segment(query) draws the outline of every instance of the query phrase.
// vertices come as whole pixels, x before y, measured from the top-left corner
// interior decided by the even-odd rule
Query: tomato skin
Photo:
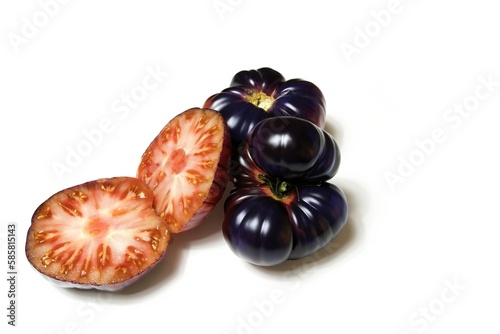
[[[293,116],[309,120],[321,128],[325,126],[325,112],[326,104],[324,96],[320,89],[313,83],[300,79],[293,79],[287,80],[278,72],[268,67],[255,70],[246,70],[238,72],[232,79],[229,87],[209,97],[205,102],[203,107],[219,111],[227,122],[230,132],[233,145],[235,149],[245,141],[253,127],[263,120],[269,117],[288,116]]]
[[[237,87],[241,86],[247,88],[255,90],[261,90],[268,95],[271,95],[273,91],[275,91],[277,87],[285,81],[285,78],[278,72],[268,67],[264,67],[257,70],[244,70],[239,72],[232,78],[230,86],[233,87]]]
[[[286,208],[283,204],[264,194],[260,188],[234,188],[225,203],[225,219],[223,223],[223,234],[230,247],[235,254],[253,264],[267,266],[278,264],[286,260],[290,255],[293,244],[293,235]]]
[[[288,211],[294,237],[294,246],[289,259],[298,259],[312,254],[325,246],[338,235],[346,223],[348,214],[348,205],[345,195],[341,189],[335,185],[326,182],[319,185],[303,186],[298,188],[298,199],[288,205]]]
[[[294,117],[278,117],[264,120],[255,127],[249,136],[247,149],[251,155],[251,160],[269,175],[286,179],[303,179],[310,183],[325,181],[330,179],[337,173],[341,160],[339,148],[334,138],[325,131],[308,121]]]
[[[308,121],[292,117],[286,118],[277,117],[276,119],[267,119],[258,124],[253,130],[244,146],[239,159],[240,169],[234,180],[234,187],[226,200],[224,208],[223,235],[233,252],[248,262],[262,266],[272,266],[288,260],[299,259],[312,254],[325,246],[338,235],[347,222],[348,206],[346,196],[340,188],[328,182],[337,172],[340,162],[340,153],[333,137],[315,125]]]
[[[225,218],[223,224],[223,235],[229,246],[235,254],[250,263],[261,266],[269,266],[276,265],[285,261],[299,259],[312,254],[325,246],[338,235],[346,223],[348,210],[347,201],[344,194],[340,188],[330,183],[325,183],[318,185],[297,187],[296,193],[288,204],[276,199],[263,187],[234,187],[225,203]]]

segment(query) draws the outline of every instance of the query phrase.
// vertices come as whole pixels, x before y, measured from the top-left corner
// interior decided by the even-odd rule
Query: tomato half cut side
[[[32,223],[28,231],[26,245],[26,256],[35,269],[62,287],[91,288],[113,291],[121,289],[137,281],[154,267],[163,257],[167,248],[170,235],[163,219],[157,215],[153,208],[153,195],[150,189],[138,179],[129,177],[117,177],[96,180],[59,191],[44,202],[36,209],[32,217]]]
[[[229,168],[231,152],[231,144],[229,132],[223,117],[216,111],[209,109],[192,108],[172,118],[151,143],[144,153],[137,172],[137,177],[147,184],[152,190],[154,195],[154,207],[157,213],[166,221],[168,229],[173,233],[178,233],[189,230],[202,223],[222,197],[229,180]]]

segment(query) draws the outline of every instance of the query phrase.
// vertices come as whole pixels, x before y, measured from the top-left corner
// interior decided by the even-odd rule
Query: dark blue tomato
[[[233,148],[238,148],[240,144],[244,142],[255,125],[268,117],[285,116],[292,116],[307,119],[323,129],[325,122],[325,101],[324,96],[319,88],[311,82],[299,79],[286,80],[280,73],[270,68],[266,67],[255,70],[247,70],[238,72],[232,79],[229,87],[209,97],[204,104],[204,108],[209,108],[219,111],[223,116],[228,126],[233,144]]]
[[[331,135],[314,124],[308,121],[294,117],[276,117],[267,119],[256,125],[248,139],[248,149],[254,162],[269,175],[286,179],[304,179],[311,183],[329,180],[336,174],[340,164],[340,151],[335,140]]]
[[[293,117],[277,117],[263,120],[251,132],[239,157],[239,170],[234,181],[235,186],[226,200],[224,209],[223,234],[231,249],[239,256],[251,263],[264,266],[274,265],[289,259],[299,259],[312,254],[322,248],[337,236],[347,222],[348,208],[346,197],[340,188],[328,182],[337,172],[340,162],[340,154],[338,146],[332,136],[309,121]]]
[[[278,72],[268,67],[264,67],[257,70],[244,70],[237,73],[231,80],[230,87],[242,87],[246,89],[250,89],[256,91],[263,91],[266,95],[271,96],[278,86],[284,82],[285,78]]]
[[[298,194],[297,201],[290,202],[287,207],[293,236],[294,244],[289,259],[299,259],[309,255],[324,247],[337,236],[347,222],[348,208],[346,197],[342,190],[338,187],[330,183],[325,182],[319,185],[302,186],[297,188]]]
[[[346,224],[348,212],[347,201],[344,194],[340,188],[332,184],[327,182],[317,185],[309,185],[297,187],[284,199],[276,199],[266,186],[244,187],[234,187],[225,202],[225,217],[223,223],[223,234],[226,241],[235,254],[250,263],[262,266],[272,266],[288,260],[299,259],[312,254],[325,246],[335,238]]]
[[[289,222],[286,206],[276,202],[272,197],[265,196],[259,188],[235,188],[225,202],[225,220],[223,224],[223,233],[230,247],[235,254],[253,264],[269,266],[280,263],[288,259],[292,250],[293,242],[292,226]]]

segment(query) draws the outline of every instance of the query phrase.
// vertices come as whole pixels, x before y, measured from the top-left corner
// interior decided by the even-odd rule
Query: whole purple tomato
[[[309,121],[293,117],[277,117],[265,119],[256,125],[244,145],[239,160],[239,172],[235,179],[233,188],[224,205],[223,236],[233,252],[250,263],[265,266],[275,265],[290,259],[298,259],[312,254],[325,246],[337,236],[347,222],[348,208],[346,197],[340,188],[328,182],[337,172],[340,162],[340,153],[337,144],[332,136]]]
[[[311,82],[299,79],[286,80],[280,73],[267,67],[254,70],[246,70],[238,72],[232,79],[229,87],[208,98],[204,104],[204,108],[210,108],[220,112],[227,123],[233,144],[233,148],[237,149],[240,143],[245,141],[253,127],[261,121],[269,117],[282,116],[293,116],[309,120],[323,129],[325,122],[325,99],[320,89]]]

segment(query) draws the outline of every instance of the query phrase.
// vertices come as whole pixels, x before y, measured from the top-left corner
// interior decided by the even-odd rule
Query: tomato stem
[[[247,99],[248,101],[258,107],[263,109],[267,112],[271,107],[274,101],[274,99],[270,96],[261,91],[257,92],[253,92]]]
[[[289,194],[293,187],[290,183],[279,178],[277,178],[267,175],[263,174],[259,174],[258,177],[260,180],[264,181],[264,184],[268,186],[275,197],[280,200],[286,198]]]

